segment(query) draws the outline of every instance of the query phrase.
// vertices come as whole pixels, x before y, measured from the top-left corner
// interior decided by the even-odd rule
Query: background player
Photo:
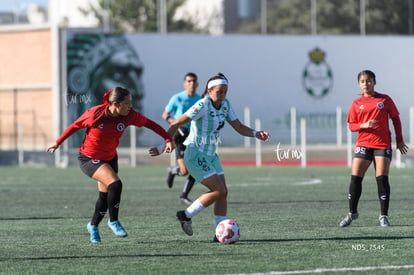
[[[189,72],[184,77],[184,82],[183,84],[184,90],[173,95],[166,106],[162,116],[170,125],[173,121],[184,113],[202,97],[195,92],[198,86],[198,78],[195,73]],[[190,123],[187,123],[178,129],[177,133],[173,136],[176,149],[175,153],[178,166],[168,168],[167,183],[168,187],[172,188],[175,175],[184,176],[188,175],[187,179],[180,197],[180,201],[188,205],[192,203],[188,196],[194,184],[194,179],[191,175],[190,176],[184,163],[184,152],[187,147],[183,144],[189,133]]]
[[[374,90],[376,79],[375,75],[372,71],[364,70],[357,75],[359,86],[363,93],[362,96],[353,101],[349,109],[348,118],[349,129],[354,132],[358,132],[352,165],[352,172],[348,195],[349,205],[349,212],[345,218],[339,223],[340,227],[345,227],[350,225],[353,220],[357,219],[359,214],[357,210],[358,204],[362,191],[362,181],[366,171],[372,162],[374,162],[375,173],[378,190],[378,196],[381,210],[379,218],[379,222],[381,226],[390,226],[388,215],[390,197],[390,188],[388,176],[392,155],[391,133],[389,129],[389,118],[393,123],[396,136],[396,148],[403,154],[407,153],[408,148],[403,139],[401,122],[399,116],[399,112],[392,99],[387,95],[379,93]]]

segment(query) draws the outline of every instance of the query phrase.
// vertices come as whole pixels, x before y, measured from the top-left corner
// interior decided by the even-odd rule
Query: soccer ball
[[[217,225],[216,230],[216,237],[220,243],[227,244],[233,244],[239,240],[240,236],[240,228],[237,222],[233,220],[229,219],[227,219],[222,221]]]

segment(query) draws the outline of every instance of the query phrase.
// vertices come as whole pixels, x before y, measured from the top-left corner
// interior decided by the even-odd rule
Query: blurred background
[[[207,79],[219,72],[224,73],[230,80],[228,96],[240,119],[251,126],[269,131],[273,139],[261,150],[270,163],[278,163],[275,149],[282,148],[288,153],[309,150],[309,157],[339,160],[339,165],[347,165],[349,145],[355,137],[347,131],[346,118],[349,105],[360,94],[356,78],[359,71],[369,69],[377,74],[377,91],[389,94],[394,100],[401,113],[404,137],[409,144],[413,144],[414,96],[412,86],[414,58],[413,19],[413,0],[129,0],[125,1],[105,0],[2,0],[0,6],[0,145],[0,165],[52,163],[58,166],[70,165],[82,137],[82,132],[69,139],[53,158],[44,153],[45,148],[57,138],[64,129],[86,109],[102,102],[101,97],[105,91],[116,86],[128,87],[133,95],[135,108],[165,127],[169,126],[160,117],[171,95],[182,90],[183,77],[189,71],[199,75],[199,93],[203,92]],[[120,151],[129,164],[133,154],[141,154],[140,149],[158,144],[161,140],[149,131],[138,128],[136,132],[129,129],[122,139]],[[229,127],[224,127],[222,139],[222,152],[230,151],[236,154],[247,153],[246,160],[254,159],[254,142],[239,136]],[[411,156],[402,158],[402,167],[411,165]]]

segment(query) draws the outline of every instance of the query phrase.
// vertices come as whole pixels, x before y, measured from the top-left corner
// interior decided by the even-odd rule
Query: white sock
[[[191,218],[200,212],[205,209],[205,208],[197,198],[185,211],[186,216],[189,218]]]
[[[216,228],[218,224],[222,221],[228,219],[228,217],[226,216],[219,216],[215,215],[214,217],[215,221],[215,226]]]

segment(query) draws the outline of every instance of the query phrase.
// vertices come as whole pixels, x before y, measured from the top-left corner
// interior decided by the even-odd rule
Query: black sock
[[[352,175],[351,178],[349,189],[348,199],[349,201],[349,208],[351,213],[357,213],[357,209],[359,200],[362,192],[362,182],[363,178],[361,177]]]
[[[122,189],[122,182],[119,180],[109,185],[108,190],[108,203],[109,217],[111,222],[116,221],[118,220],[118,216],[120,204]]]
[[[195,180],[190,174],[187,178],[181,197],[187,198],[193,186],[194,186]]]
[[[378,190],[378,197],[380,202],[381,214],[382,215],[387,215],[388,217],[388,213],[390,198],[390,187],[389,183],[388,176],[384,175],[376,177],[376,178]]]
[[[96,225],[97,227],[102,220],[105,215],[108,208],[107,200],[108,194],[109,193],[99,192],[99,195],[95,205],[95,210],[91,221],[91,225]]]
[[[176,167],[171,168],[171,173],[174,175],[182,175],[180,173],[180,169],[177,165]]]

